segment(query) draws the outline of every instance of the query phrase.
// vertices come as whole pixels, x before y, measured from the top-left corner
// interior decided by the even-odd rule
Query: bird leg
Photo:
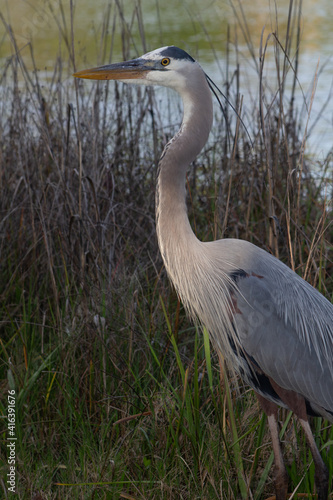
[[[310,448],[315,466],[315,481],[318,498],[318,500],[327,500],[328,496],[328,486],[329,476],[327,468],[320,454],[314,439],[308,420],[303,420],[302,418],[298,418],[303,429]]]
[[[312,455],[315,467],[315,483],[318,496],[318,500],[327,500],[328,496],[328,486],[329,476],[327,468],[320,454],[314,439],[308,420],[305,401],[304,397],[293,391],[289,391],[280,387],[271,378],[270,381],[274,389],[281,399],[294,413],[297,417],[304,431],[306,439],[309,445]]]
[[[275,461],[275,486],[276,500],[286,500],[288,485],[288,478],[284,463],[279,434],[277,419],[278,406],[274,402],[269,401],[259,394],[256,393],[259,402],[268,419],[268,423],[271,435]]]

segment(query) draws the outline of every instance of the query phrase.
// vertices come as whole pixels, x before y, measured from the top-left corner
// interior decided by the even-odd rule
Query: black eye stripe
[[[177,47],[173,46],[168,46],[170,47],[167,47],[162,51],[160,53],[161,56],[167,58],[171,57],[170,58],[182,60],[188,60],[192,62],[196,61],[187,53],[183,50]]]

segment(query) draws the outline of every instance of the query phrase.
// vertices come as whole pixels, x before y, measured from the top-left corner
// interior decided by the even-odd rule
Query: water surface
[[[284,46],[286,35],[290,0],[278,0],[277,5],[269,0],[245,0],[232,2],[219,0],[187,0],[180,2],[176,0],[116,0],[77,0],[74,4],[74,42],[76,67],[81,68],[123,59],[125,46],[131,58],[158,47],[171,44],[180,46],[197,58],[206,71],[220,86],[225,82],[228,50],[229,76],[239,63],[240,69],[240,93],[244,95],[244,103],[257,98],[259,81],[258,76],[259,50],[262,33],[264,44],[268,40],[265,64],[265,76],[272,89],[277,88],[274,52],[271,33],[275,32]],[[327,103],[332,87],[333,76],[332,35],[333,4],[332,0],[305,0],[301,7],[301,38],[296,101],[301,110],[306,95],[309,108],[316,73],[320,69],[308,128],[316,125],[310,136],[311,151],[322,159],[333,146],[333,110],[332,99]],[[71,44],[71,28],[70,1],[46,0],[0,0],[0,10],[6,22],[11,25],[18,46],[28,67],[32,66],[28,42],[33,41],[35,63],[45,81],[52,76],[55,62],[60,53],[68,59],[66,43]],[[0,27],[0,65],[4,64],[13,49],[3,23]],[[294,35],[290,61],[295,64],[296,44]],[[287,91],[292,82],[292,72],[290,71],[286,81]],[[294,2],[293,17],[298,15],[299,3]],[[100,40],[103,36],[106,43],[102,48]]]

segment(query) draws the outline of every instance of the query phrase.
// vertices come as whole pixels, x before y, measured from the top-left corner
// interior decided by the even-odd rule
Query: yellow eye
[[[163,58],[161,61],[162,66],[166,66],[169,65],[170,61],[170,59],[168,58]]]

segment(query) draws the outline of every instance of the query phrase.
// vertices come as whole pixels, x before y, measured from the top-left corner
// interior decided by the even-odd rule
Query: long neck
[[[180,130],[166,146],[160,160],[156,194],[156,225],[158,241],[162,256],[171,279],[178,289],[177,277],[181,271],[179,267],[189,262],[189,252],[193,251],[199,242],[192,231],[187,215],[185,182],[187,169],[189,165],[197,156],[207,141],[212,123],[212,97],[203,71],[200,82],[196,81],[196,85],[191,87],[190,82],[185,89],[179,91],[182,98],[184,107],[182,124]]]

